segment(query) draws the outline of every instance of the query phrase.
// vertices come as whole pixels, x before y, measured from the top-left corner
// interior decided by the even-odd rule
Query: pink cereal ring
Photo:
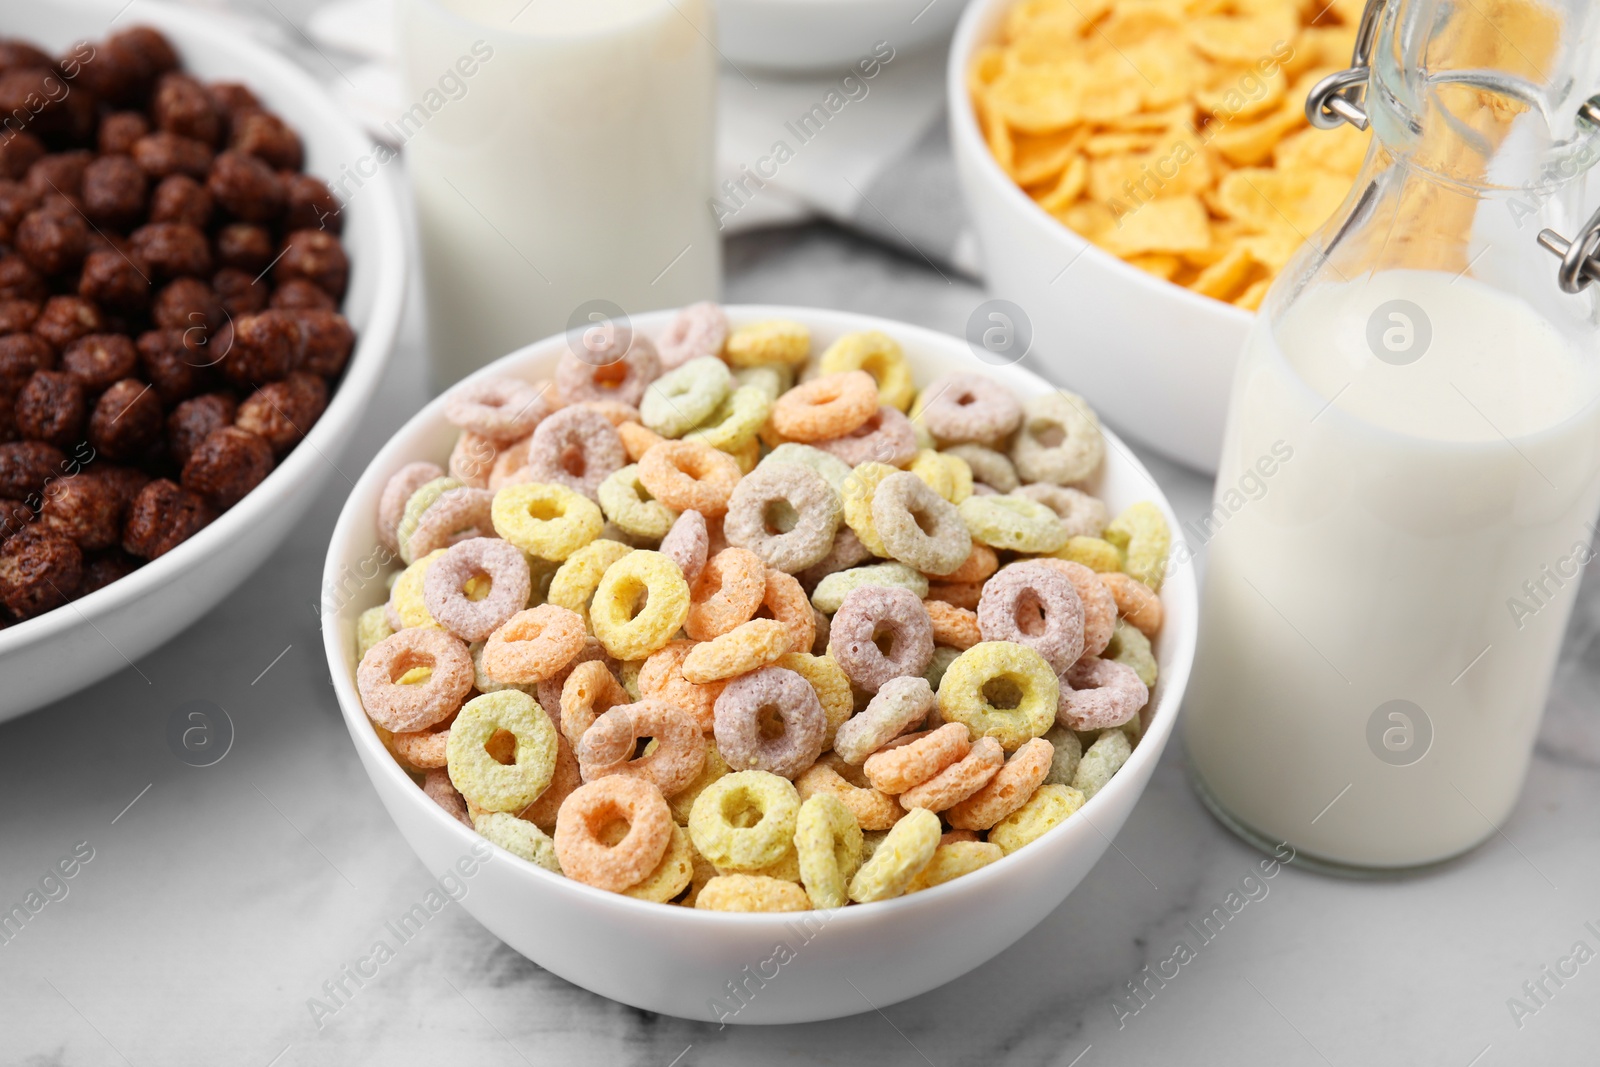
[[[918,595],[907,589],[878,586],[863,586],[852,590],[845,596],[830,625],[828,650],[858,688],[874,694],[886,683],[896,677],[921,676],[933,654],[932,623]],[[876,643],[885,636],[888,640],[887,651]]]
[[[553,406],[545,395],[546,389],[515,378],[492,378],[484,381],[465,384],[451,391],[444,404],[445,418],[458,427],[494,441],[508,443],[531,434],[537,425],[552,412]]]
[[[819,697],[813,687],[796,672],[777,667],[764,667],[733,679],[716,699],[714,730],[717,747],[729,766],[737,771],[762,770],[791,780],[813,764],[822,751],[826,722]],[[781,723],[781,733],[775,737],[764,736],[763,720],[769,713]]]
[[[530,571],[524,554],[508,542],[496,538],[474,537],[457,543],[427,567],[424,582],[424,603],[434,620],[461,639],[470,642],[484,640],[526,605],[531,587]],[[486,575],[491,583],[488,593],[480,601],[469,600],[464,587],[471,578]]]
[[[576,658],[584,646],[585,627],[582,617],[569,609],[548,604],[516,613],[488,636],[482,655],[483,666],[489,676],[503,683],[522,684],[540,682],[551,677]]]
[[[900,410],[887,406],[881,406],[868,420],[846,435],[814,443],[813,447],[833,455],[853,467],[868,462],[878,462],[902,468],[914,459],[918,450],[917,438],[912,423]]]
[[[410,559],[417,560],[435,550],[448,547],[466,539],[494,537],[491,509],[494,494],[487,490],[462,487],[448,490],[423,511],[409,540]]]
[[[1084,607],[1071,580],[1059,570],[1039,561],[1022,561],[1005,566],[984,583],[977,611],[979,629],[985,641],[1008,641],[1034,648],[1059,675],[1082,656],[1084,648]]]
[[[614,706],[600,715],[584,733],[576,750],[583,779],[590,782],[613,774],[640,777],[654,783],[664,796],[672,796],[690,784],[701,772],[706,755],[706,743],[694,715],[664,701],[643,700],[636,703]],[[645,756],[633,757],[639,740],[654,738],[657,746]]]
[[[618,892],[644,879],[660,862],[669,845],[674,825],[669,807],[659,789],[646,779],[613,774],[578,787],[560,804],[553,843],[564,875],[601,889]],[[600,837],[609,824],[620,820],[629,824],[626,834],[613,845],[607,845]]]
[[[1072,729],[1084,731],[1112,728],[1129,721],[1145,706],[1149,696],[1148,689],[1132,668],[1115,661],[1086,657],[1073,665],[1064,677],[1056,721]]]
[[[619,356],[615,352],[616,344],[597,351],[584,346],[581,353],[570,348],[559,359],[555,376],[556,386],[563,401],[569,405],[592,401],[613,401],[636,408],[649,384],[661,374],[661,365],[654,346],[646,336],[628,329],[630,336],[626,351]]]
[[[391,735],[391,743],[396,754],[413,767],[424,770],[445,767],[447,763],[447,747],[449,736],[449,727],[455,718],[454,714],[425,730],[408,733],[396,733]]]
[[[656,345],[663,373],[675,369],[693,359],[705,356],[720,356],[729,332],[729,323],[721,307],[713,302],[702,302],[683,308],[657,339]]]
[[[376,534],[381,544],[392,552],[398,552],[397,530],[407,502],[415,491],[426,483],[445,476],[445,471],[435,464],[427,462],[409,463],[393,474],[386,483],[380,497],[376,519]]]
[[[424,793],[441,808],[454,818],[471,828],[472,824],[465,799],[456,789],[445,768],[441,767],[427,770],[422,787]]]
[[[913,413],[919,412],[928,431],[940,442],[950,444],[970,442],[987,443],[1003,439],[1019,426],[1023,417],[1023,407],[1009,389],[983,375],[974,373],[953,373],[934,380],[924,388]]]
[[[693,588],[709,557],[709,533],[705,519],[699,512],[691,509],[681,513],[660,543],[659,551],[678,564],[687,583]]]
[[[625,466],[626,457],[620,436],[604,415],[586,408],[571,407],[562,409],[540,423],[528,445],[526,466],[513,480],[565,485],[593,500],[598,500],[598,487],[609,475]]]
[[[424,730],[459,710],[473,684],[473,665],[466,643],[441,630],[410,628],[399,631],[370,648],[357,669],[357,683],[364,707],[370,719],[394,733],[408,733]],[[419,666],[431,669],[427,679],[403,685],[398,679]]]

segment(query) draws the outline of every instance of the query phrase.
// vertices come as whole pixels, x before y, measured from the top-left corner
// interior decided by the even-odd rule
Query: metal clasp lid
[[[1331,130],[1346,122],[1359,130],[1366,131],[1370,121],[1362,102],[1368,84],[1372,54],[1382,13],[1386,0],[1367,0],[1358,29],[1350,67],[1325,77],[1314,86],[1308,95],[1305,107],[1307,118],[1314,128]]]
[[[1558,281],[1563,291],[1573,295],[1580,292],[1592,281],[1600,281],[1600,210],[1597,210],[1587,221],[1574,240],[1570,241],[1550,229],[1544,229],[1537,236],[1538,244],[1562,259],[1558,271]],[[1600,127],[1600,95],[1586,101],[1579,109],[1580,119]]]

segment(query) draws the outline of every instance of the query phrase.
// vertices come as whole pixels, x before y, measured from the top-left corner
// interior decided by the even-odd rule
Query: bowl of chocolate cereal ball
[[[882,318],[813,309],[698,305],[590,326],[522,348],[460,383],[414,416],[374,459],[345,503],[325,561],[323,636],[335,692],[362,766],[407,842],[472,915],[519,953],[577,985],[638,1008],[717,1023],[809,1022],[867,1011],[934,989],[1000,953],[1057,908],[1103,854],[1146,787],[1174,724],[1197,632],[1194,570],[1174,544],[1176,518],[1151,477],[1082,399],[1015,365],[996,366],[959,339]]]
[[[351,197],[327,184],[344,164],[371,152],[370,144],[305,73],[201,13],[140,1],[123,9],[94,3],[19,7],[0,17],[0,246],[0,673],[0,720],[19,715],[125,667],[202,616],[259,565],[303,516],[375,387],[397,330],[404,285],[404,245],[392,179],[381,172]]]

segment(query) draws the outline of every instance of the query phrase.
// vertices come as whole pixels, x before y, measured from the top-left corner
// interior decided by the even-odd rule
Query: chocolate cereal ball
[[[267,310],[270,293],[266,284],[257,280],[250,272],[234,267],[224,267],[212,277],[212,287],[226,313],[233,318]]]
[[[83,575],[83,560],[81,551],[71,539],[60,533],[31,525],[0,544],[0,602],[19,619],[26,619],[58,607],[78,594]]]
[[[36,513],[29,505],[22,501],[8,498],[0,498],[0,542],[3,542],[29,525],[36,517]]]
[[[164,427],[164,418],[161,403],[151,385],[134,378],[125,378],[110,386],[98,399],[89,418],[87,435],[90,443],[98,453],[112,460],[133,460],[141,457],[161,438]]]
[[[102,119],[98,135],[98,149],[103,154],[114,154],[131,155],[134,143],[150,132],[149,122],[142,113],[134,111],[122,111],[109,114]]]
[[[214,520],[216,512],[204,499],[166,479],[158,479],[150,482],[141,489],[129,507],[123,531],[122,548],[131,555],[147,560],[155,559],[169,551]]]
[[[136,163],[154,180],[173,174],[184,174],[203,181],[209,172],[213,159],[212,149],[203,142],[165,131],[157,131],[140,138],[134,143],[131,153]]]
[[[17,228],[25,216],[40,205],[40,197],[20,182],[0,179],[0,244],[9,244],[14,241]]]
[[[185,400],[177,405],[167,419],[166,427],[168,452],[180,466],[186,463],[195,448],[213,431],[234,423],[239,406],[230,393],[210,393]]]
[[[215,340],[222,355],[217,365],[223,377],[237,385],[255,386],[282,379],[295,365],[300,347],[300,333],[294,317],[288,312],[269,310],[257,314],[242,316],[216,332]]]
[[[182,486],[219,509],[226,509],[236,503],[265,478],[274,465],[272,448],[262,437],[236,426],[229,426],[210,432],[192,452],[182,468]]]
[[[207,177],[207,187],[218,206],[237,219],[248,222],[272,223],[282,215],[285,205],[285,192],[283,184],[273,169],[260,159],[232,150],[217,154]]]
[[[14,243],[17,251],[32,266],[43,275],[59,275],[78,269],[87,251],[89,231],[86,223],[74,212],[44,207],[29,212],[17,227]]]
[[[208,92],[198,81],[189,75],[174,71],[162,75],[158,81],[151,102],[151,115],[156,128],[201,142],[213,147],[220,143],[223,121]]]
[[[137,56],[148,71],[151,78],[179,67],[179,58],[174,48],[158,30],[145,26],[135,26],[111,36],[108,43],[115,50]]]
[[[214,104],[220,113],[232,120],[234,116],[243,111],[258,110],[262,108],[261,102],[249,88],[241,84],[219,82],[210,84],[207,88]]]
[[[55,363],[55,355],[52,347],[35,335],[27,333],[16,333],[0,337],[0,395],[15,396],[36,371],[52,369]]]
[[[30,329],[37,317],[41,308],[40,302],[32,300],[0,299],[0,335],[7,335],[25,332]]]
[[[200,181],[186,174],[174,173],[162,178],[157,184],[150,197],[149,221],[181,223],[203,229],[209,224],[213,209],[211,196]]]
[[[162,329],[142,333],[136,342],[141,376],[149,382],[164,405],[172,405],[201,392],[215,380],[211,367],[215,348],[207,343],[208,339],[186,329]]]
[[[50,67],[54,65],[50,56],[35,46],[25,41],[7,38],[0,40],[0,72],[20,67]]]
[[[79,295],[111,311],[127,314],[134,314],[142,310],[149,301],[151,285],[147,274],[127,253],[113,248],[102,248],[88,252],[84,259],[77,286]]]
[[[40,527],[70,538],[83,551],[101,550],[120,544],[124,518],[128,502],[115,480],[91,468],[74,477],[60,479],[51,483],[38,517]]]
[[[89,334],[71,343],[61,354],[59,369],[74,379],[91,395],[98,395],[114,383],[133,374],[139,364],[134,342],[124,334],[110,333]]]
[[[84,174],[94,155],[86,150],[76,150],[49,154],[36,161],[28,170],[25,183],[33,192],[43,198],[54,194],[71,198],[80,196]]]
[[[343,296],[348,278],[349,264],[345,253],[337,237],[322,230],[303,229],[291,232],[285,239],[285,249],[273,269],[274,280],[280,284],[296,278],[310,281],[336,299]]]
[[[226,320],[222,305],[208,283],[197,278],[186,277],[173,280],[159,291],[151,307],[151,318],[155,326],[162,329],[197,329],[207,333],[220,327]]]
[[[303,163],[303,150],[300,136],[277,116],[265,110],[255,109],[235,113],[232,118],[229,148],[253,156],[278,171],[298,171]]]
[[[253,277],[267,268],[277,250],[272,232],[263,226],[247,223],[232,223],[221,228],[215,236],[216,260],[220,266],[234,267],[247,272]]]
[[[74,91],[56,70],[49,66],[21,66],[0,72],[0,114],[29,116],[28,129],[44,139],[57,138],[71,142],[81,141],[92,129],[94,102],[88,93]]]
[[[25,130],[8,130],[8,135],[0,137],[0,178],[15,180],[23,179],[32,166],[47,153],[45,145],[39,138]]]
[[[312,175],[284,173],[283,178],[286,191],[286,206],[284,225],[287,230],[318,229],[337,235],[342,232],[343,221],[341,204],[324,182]]]
[[[354,346],[354,332],[343,315],[333,311],[317,309],[300,309],[288,312],[295,321],[299,334],[299,356],[295,369],[311,372],[332,379],[341,374]]]
[[[271,295],[270,305],[273,309],[286,310],[314,310],[333,311],[337,309],[337,302],[325,291],[313,283],[303,278],[296,278],[281,282]]]
[[[64,448],[80,441],[87,412],[87,402],[83,386],[69,375],[60,371],[41,370],[34,373],[16,397],[14,411],[15,425],[23,437]]]
[[[104,155],[90,162],[83,173],[81,194],[85,213],[96,226],[124,229],[138,222],[144,215],[149,182],[144,172],[130,157],[122,155]]]
[[[204,233],[188,223],[149,223],[133,231],[128,240],[136,260],[148,266],[147,272],[153,280],[185,276],[205,276],[211,274],[211,260],[209,246]]]
[[[0,255],[0,298],[42,301],[49,295],[48,286],[41,275],[20,256],[15,254]]]
[[[130,556],[117,545],[109,549],[85,557],[83,578],[78,595],[84,596],[106,586],[137,569],[138,560]]]
[[[105,329],[105,318],[95,303],[80,296],[57,295],[47,299],[33,327],[33,332],[52,345],[57,352],[62,351],[75,340],[92,333],[101,332]]]
[[[327,403],[327,385],[317,374],[294,372],[281,381],[264,385],[239,405],[235,425],[266,440],[277,457],[281,457],[293,448],[323,413]]]
[[[61,476],[71,468],[66,455],[58,449],[41,441],[18,441],[0,445],[0,497],[26,500],[39,494],[47,480]]]

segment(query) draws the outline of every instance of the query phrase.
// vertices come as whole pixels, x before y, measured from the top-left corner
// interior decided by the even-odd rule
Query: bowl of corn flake
[[[1330,132],[1311,128],[1303,112],[1307,91],[1324,76],[1349,65],[1362,6],[1359,0],[1304,4],[1293,0],[974,0],[958,28],[949,59],[948,88],[954,156],[993,294],[1020,306],[1031,327],[1030,361],[1039,372],[1086,395],[1112,424],[1171,458],[1209,472],[1216,467],[1234,362],[1265,291],[1291,255],[1317,232],[1348,194],[1366,154],[1369,135],[1344,125]]]

